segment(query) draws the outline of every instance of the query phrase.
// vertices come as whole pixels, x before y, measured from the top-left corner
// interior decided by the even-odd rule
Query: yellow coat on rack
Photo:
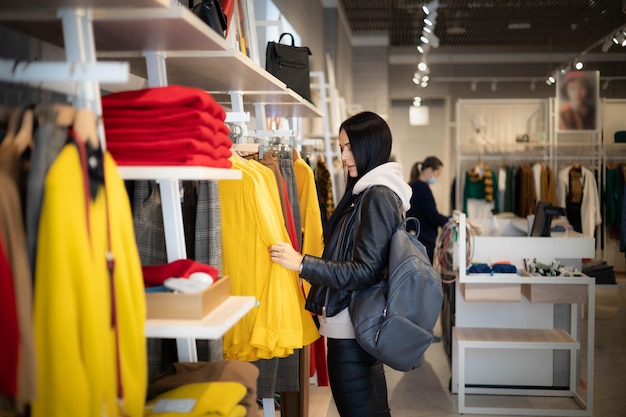
[[[321,221],[321,212],[315,183],[315,179],[313,171],[303,159],[299,158],[294,161],[294,168],[299,197],[301,216],[303,228],[303,234],[302,253],[311,255],[321,257],[324,247],[322,222]],[[308,294],[311,286],[307,281],[304,281],[305,294]]]
[[[223,273],[231,278],[232,294],[237,295],[253,295],[259,302],[259,306],[249,313],[224,335],[223,349],[225,359],[253,360],[288,356],[296,349],[311,343],[320,336],[310,314],[304,310],[304,297],[297,274],[284,268],[270,260],[268,248],[278,240],[289,241],[289,237],[285,228],[274,174],[267,168],[255,161],[243,161],[233,156],[233,169],[242,170],[242,181],[220,181],[219,185],[222,213],[222,227]]]
[[[34,326],[38,367],[37,389],[38,396],[32,407],[32,417],[62,416],[67,417],[123,416],[142,417],[147,385],[147,365],[144,329],[146,312],[140,263],[133,231],[131,212],[125,188],[112,158],[106,153],[104,160],[106,187],[106,200],[101,186],[94,200],[90,199],[85,203],[84,185],[80,159],[76,146],[70,144],[65,146],[51,167],[46,180],[39,230],[35,274],[34,307]],[[115,296],[119,341],[119,362],[124,397],[118,400],[117,366],[115,336],[112,326],[111,287],[105,256],[108,247],[106,209],[108,204],[110,212],[111,249],[115,257]]]

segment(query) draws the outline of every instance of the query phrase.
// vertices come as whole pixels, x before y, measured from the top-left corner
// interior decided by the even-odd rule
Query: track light
[[[432,31],[430,27],[426,26],[423,29],[424,32],[428,33],[432,33]]]
[[[426,18],[425,17],[424,22],[425,24],[429,26],[433,26],[433,23],[430,19]]]
[[[418,45],[417,47],[418,53],[419,51],[422,55],[424,53],[424,49],[422,45]]]
[[[422,101],[421,97],[417,96],[415,97],[414,98],[413,105],[416,106],[421,106],[421,99]]]
[[[583,66],[583,63],[581,61],[577,61],[575,64],[575,68],[578,70],[582,70]]]
[[[428,38],[424,37],[426,36],[421,36],[420,39],[424,44],[428,44],[429,42]]]
[[[427,70],[428,68],[426,63],[422,61],[418,65],[418,70],[422,71],[423,72]]]
[[[425,14],[428,15],[430,12],[427,5],[426,4],[422,6],[422,8]]]
[[[551,75],[547,77],[546,83],[547,85],[551,85],[555,83],[556,82],[555,78]]]

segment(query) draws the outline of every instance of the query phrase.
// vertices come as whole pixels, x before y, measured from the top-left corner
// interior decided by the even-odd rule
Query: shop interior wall
[[[324,8],[320,0],[306,1],[300,0],[296,1],[292,0],[273,0],[276,6],[291,24],[301,37],[303,46],[307,46],[311,50],[310,65],[312,71],[320,71],[325,70],[324,47],[323,31],[324,25]]]
[[[393,135],[393,145],[392,154],[396,161],[402,163],[404,177],[408,181],[410,177],[410,171],[415,162],[422,161],[427,157],[433,155],[441,159],[444,164],[444,169],[438,181],[431,187],[439,212],[445,215],[451,215],[451,188],[455,169],[452,140],[446,127],[446,121],[449,111],[447,103],[429,107],[429,124],[425,126],[410,126],[409,121],[409,107],[395,105],[391,107],[390,127]]]
[[[353,55],[351,42],[352,34],[341,8],[333,7],[324,9],[324,37],[325,53],[328,54],[333,63],[335,83],[340,96],[344,98],[347,103],[353,103],[353,94],[352,69]],[[328,73],[325,74],[329,77]]]
[[[353,63],[352,67],[353,75],[353,84],[354,104],[361,106],[363,110],[373,111],[385,119],[389,119],[389,110],[390,106],[389,93],[389,68],[387,61],[388,50],[387,46],[368,46],[365,45],[353,47]]]

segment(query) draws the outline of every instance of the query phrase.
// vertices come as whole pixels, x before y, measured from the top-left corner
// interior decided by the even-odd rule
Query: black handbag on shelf
[[[293,35],[289,33],[283,33],[279,38],[278,42],[268,42],[266,50],[266,70],[280,80],[285,83],[287,87],[291,89],[305,99],[311,101],[309,57],[312,53],[308,47],[296,47],[294,40]],[[285,35],[291,37],[291,45],[283,44],[279,43]]]
[[[197,16],[217,33],[224,37],[227,29],[227,19],[221,7],[219,0],[202,0],[196,5],[194,0],[189,0],[189,9]]]

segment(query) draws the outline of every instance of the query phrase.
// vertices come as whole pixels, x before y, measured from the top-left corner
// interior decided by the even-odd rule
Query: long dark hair
[[[390,128],[383,118],[373,112],[365,111],[350,117],[341,124],[339,131],[344,130],[349,139],[352,152],[355,160],[358,176],[354,177],[348,176],[345,192],[328,221],[325,237],[329,236],[332,231],[338,224],[342,214],[352,201],[352,192],[355,184],[365,174],[375,168],[389,161],[392,145],[392,136]]]

